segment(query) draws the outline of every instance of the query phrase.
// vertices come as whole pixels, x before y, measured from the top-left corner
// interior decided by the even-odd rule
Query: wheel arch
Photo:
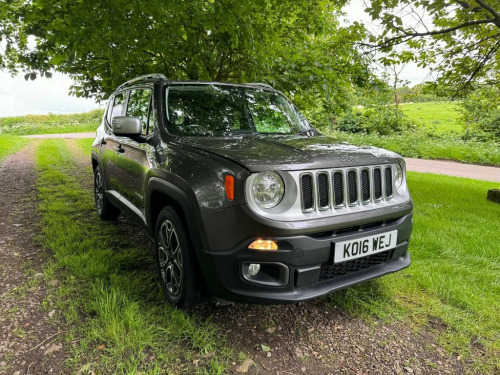
[[[188,237],[192,244],[197,255],[205,247],[200,228],[201,223],[197,220],[197,216],[192,204],[186,192],[172,183],[156,177],[152,177],[148,182],[146,202],[145,209],[145,213],[148,230],[154,239],[156,222],[161,211],[165,206],[170,206],[175,209],[186,228]]]

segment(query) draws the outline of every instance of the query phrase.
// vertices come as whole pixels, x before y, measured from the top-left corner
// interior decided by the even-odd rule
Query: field
[[[36,214],[22,217],[41,220],[29,226],[40,231],[35,237],[51,255],[38,271],[31,266],[24,269],[29,281],[15,289],[16,298],[34,298],[36,288],[58,280],[57,286],[49,290],[41,302],[44,316],[56,311],[51,324],[60,324],[66,347],[65,372],[96,373],[198,373],[202,374],[235,373],[240,365],[251,363],[249,373],[275,373],[279,371],[318,373],[340,371],[354,362],[360,372],[370,373],[374,366],[384,373],[394,372],[394,352],[398,352],[399,366],[411,368],[417,372],[492,373],[500,370],[500,323],[497,318],[500,307],[500,233],[494,224],[498,217],[498,205],[485,200],[486,191],[495,184],[465,179],[414,173],[408,173],[409,183],[415,206],[414,234],[410,246],[412,266],[407,270],[312,301],[291,306],[250,306],[238,304],[230,307],[216,307],[212,300],[202,308],[186,312],[176,310],[165,304],[154,272],[151,242],[142,230],[123,217],[116,223],[98,220],[93,209],[92,172],[87,158],[91,140],[66,141],[50,139],[24,149],[35,150],[34,161],[38,205],[31,207]],[[35,334],[26,328],[15,328],[20,340],[29,340]],[[17,212],[8,209],[14,223],[24,223]],[[33,283],[33,274],[42,271],[42,283]],[[7,350],[5,359],[9,364],[16,355]],[[14,242],[16,234],[6,233]]]
[[[403,103],[399,106],[400,110],[410,118],[418,123],[423,124],[426,128],[433,129],[439,133],[450,131],[462,134],[464,126],[460,119],[460,113],[458,110],[458,102],[442,102]]]
[[[8,155],[17,151],[29,141],[23,138],[5,134],[0,134],[0,163]]]
[[[62,115],[48,114],[50,115],[31,115],[15,117],[8,117],[0,118],[0,133],[18,135],[51,134],[86,132],[91,132],[95,131],[101,122],[103,114],[103,110],[94,110],[89,112],[76,114]]]

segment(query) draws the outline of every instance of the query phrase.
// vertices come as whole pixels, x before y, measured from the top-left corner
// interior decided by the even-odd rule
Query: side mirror
[[[119,116],[115,116],[112,120],[112,129],[113,133],[117,135],[134,136],[141,135],[142,131],[141,120],[137,117]]]

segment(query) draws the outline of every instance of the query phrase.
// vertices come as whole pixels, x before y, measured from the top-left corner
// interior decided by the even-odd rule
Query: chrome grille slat
[[[300,193],[302,201],[302,212],[308,212],[319,211],[323,212],[329,210],[330,212],[338,210],[354,209],[358,206],[364,206],[368,205],[373,207],[373,204],[383,204],[393,198],[393,169],[391,165],[377,165],[375,166],[365,166],[336,169],[325,171],[313,171],[300,174]]]

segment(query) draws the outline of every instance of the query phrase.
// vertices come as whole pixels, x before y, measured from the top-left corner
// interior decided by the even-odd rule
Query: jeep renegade
[[[406,268],[410,265],[408,246],[412,228],[412,202],[407,186],[404,160],[395,153],[372,147],[359,147],[337,142],[319,133],[284,95],[268,85],[257,83],[245,84],[170,81],[160,74],[151,74],[125,82],[111,96],[92,148],[92,158],[96,211],[102,219],[115,219],[123,211],[145,228],[156,244],[155,257],[162,288],[168,301],[180,307],[196,304],[204,290],[224,300],[249,303],[293,303],[313,298]]]

